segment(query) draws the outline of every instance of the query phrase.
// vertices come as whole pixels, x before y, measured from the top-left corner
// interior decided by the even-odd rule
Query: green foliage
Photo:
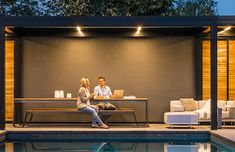
[[[45,7],[47,7],[50,11],[46,14],[54,16],[60,15],[58,16],[70,16],[79,15],[100,16],[132,16],[153,15],[167,15],[170,9],[173,9],[173,1],[175,0],[49,0]]]
[[[213,0],[179,0],[175,2],[176,6],[175,13],[175,15],[184,16],[213,16],[217,15],[217,2],[216,2]]]
[[[51,16],[108,16],[127,16],[160,15],[171,15],[173,8],[173,4],[174,0],[2,0],[0,3],[0,15],[11,16],[44,16],[42,15]]]
[[[38,15],[40,14],[38,2],[37,0],[1,0],[0,5],[0,15],[9,16],[27,16]]]
[[[0,15],[9,16],[171,16],[175,15],[182,16],[212,16],[217,14],[217,2],[214,0],[0,0]]]

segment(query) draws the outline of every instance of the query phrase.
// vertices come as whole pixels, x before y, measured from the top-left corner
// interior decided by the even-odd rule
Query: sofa
[[[210,112],[210,100],[201,100],[197,101],[192,98],[182,98],[179,100],[171,100],[170,103],[170,112],[194,112],[198,114],[199,116],[199,120],[210,120],[211,113]],[[222,119],[229,119],[230,117],[229,112],[229,108],[231,107],[235,107],[235,101],[230,101],[218,100],[218,107],[221,108],[222,108]]]

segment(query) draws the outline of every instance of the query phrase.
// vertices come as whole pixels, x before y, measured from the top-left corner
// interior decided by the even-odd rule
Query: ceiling
[[[56,36],[77,37],[85,37],[106,36],[117,36],[130,37],[135,36],[148,37],[161,35],[182,36],[208,35],[210,32],[210,28],[206,27],[142,27],[142,29],[139,35],[136,35],[137,27],[81,27],[82,34],[77,31],[76,27],[7,27],[5,31],[10,36]],[[229,30],[219,35],[224,36],[234,36],[235,34],[235,28],[233,27]],[[218,27],[218,32],[226,28],[224,27]]]
[[[35,27],[9,27],[6,33],[21,36],[92,36],[131,36],[135,35],[137,28],[138,27],[115,27],[117,28],[109,27],[82,27],[81,30],[83,34],[84,35],[79,35],[79,33],[76,29],[76,27]],[[196,28],[188,27],[190,28],[178,27],[142,27],[142,29],[140,33],[140,36],[145,36],[166,35],[196,35],[201,34],[208,28]]]

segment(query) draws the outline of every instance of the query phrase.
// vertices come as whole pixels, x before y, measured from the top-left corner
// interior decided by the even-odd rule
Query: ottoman
[[[178,126],[178,124],[185,125],[189,125],[192,129],[192,124],[198,124],[198,114],[193,112],[168,112],[164,113],[164,121],[165,123],[170,125],[171,129],[173,126],[173,125],[177,124]]]

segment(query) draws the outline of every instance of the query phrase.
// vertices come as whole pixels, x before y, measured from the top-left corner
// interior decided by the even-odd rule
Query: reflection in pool
[[[7,142],[4,144],[0,145],[0,152],[218,152],[216,151],[230,152],[235,151],[235,149],[231,147],[220,146],[212,142],[201,142],[203,143],[191,142],[84,142],[74,141],[54,142],[50,141],[46,142],[18,142]]]

